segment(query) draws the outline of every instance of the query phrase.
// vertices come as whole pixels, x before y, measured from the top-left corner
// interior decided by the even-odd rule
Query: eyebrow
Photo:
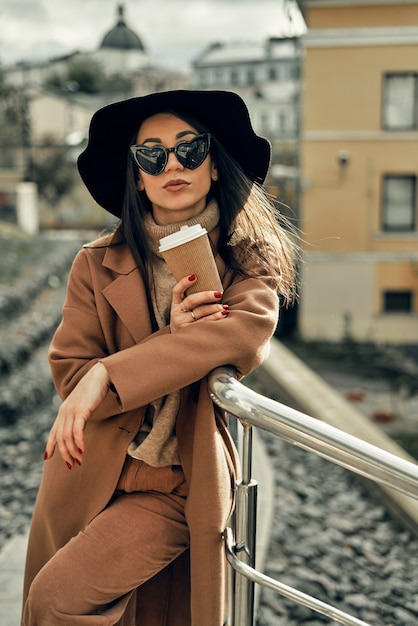
[[[191,134],[197,137],[198,133],[190,129],[188,130],[182,131],[176,134],[176,139],[181,139],[181,138],[190,134]],[[151,138],[146,138],[142,143],[144,144],[148,142],[162,143],[162,142],[161,138],[157,138],[149,137]]]

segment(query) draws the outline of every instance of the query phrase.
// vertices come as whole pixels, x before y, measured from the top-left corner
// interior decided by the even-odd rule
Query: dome
[[[127,27],[124,18],[124,7],[121,3],[118,7],[118,21],[115,27],[110,30],[104,37],[100,46],[100,48],[113,48],[126,50],[131,49],[145,51],[145,49],[140,39],[134,31]]]

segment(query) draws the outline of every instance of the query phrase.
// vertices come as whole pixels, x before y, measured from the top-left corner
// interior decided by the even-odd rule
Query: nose
[[[169,171],[175,169],[177,169],[184,170],[184,166],[179,162],[174,152],[175,148],[172,148],[168,149],[168,157],[166,165],[164,169],[164,171]]]

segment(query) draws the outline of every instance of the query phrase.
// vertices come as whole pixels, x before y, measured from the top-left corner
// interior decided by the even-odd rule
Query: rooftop
[[[118,15],[118,19],[117,23],[104,37],[100,46],[101,48],[132,49],[143,51],[146,51],[141,40],[135,32],[127,26],[124,17],[124,8],[123,4],[119,4],[117,9]]]
[[[295,56],[295,38],[271,38],[264,42],[257,42],[239,41],[228,43],[217,42],[212,44],[195,59],[194,65],[214,65],[228,63],[251,62],[264,61],[267,59],[284,59]]]

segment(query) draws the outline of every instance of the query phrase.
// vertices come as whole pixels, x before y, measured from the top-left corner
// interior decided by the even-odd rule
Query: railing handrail
[[[283,440],[303,448],[356,473],[395,489],[418,500],[418,465],[382,449],[321,421],[260,394],[238,382],[234,368],[224,366],[213,370],[209,376],[209,391],[214,402],[241,422],[244,428],[243,441],[243,480],[237,486],[237,499],[234,520],[235,538],[231,529],[225,529],[225,548],[227,560],[231,566],[230,585],[230,600],[228,624],[232,626],[254,626],[254,582],[267,587],[311,609],[348,626],[369,626],[368,624],[332,606],[263,574],[255,569],[255,543],[256,529],[257,483],[251,479],[252,425],[269,432]]]
[[[350,470],[373,480],[387,485],[418,500],[418,465],[380,448],[319,420],[262,395],[247,387],[237,380],[233,367],[219,367],[211,372],[209,379],[209,388],[213,401],[230,414],[241,420],[277,436],[286,441],[310,451]]]
[[[272,590],[277,592],[286,597],[324,615],[331,619],[336,620],[344,624],[349,624],[353,626],[369,626],[366,622],[351,616],[347,619],[346,613],[336,608],[309,595],[271,578],[267,576],[239,560],[235,555],[233,533],[231,528],[225,529],[225,546],[227,559],[234,569],[250,580]]]

